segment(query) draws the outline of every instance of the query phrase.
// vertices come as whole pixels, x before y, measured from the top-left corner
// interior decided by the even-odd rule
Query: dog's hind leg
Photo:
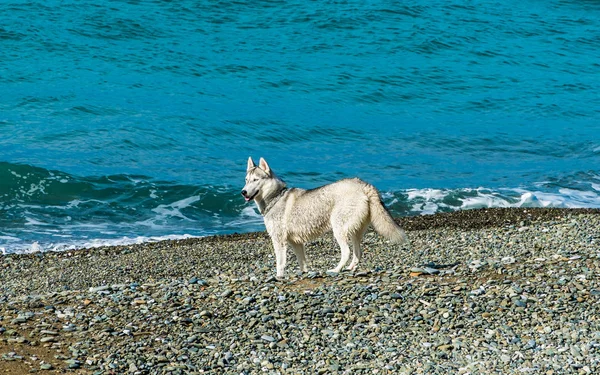
[[[327,271],[330,272],[339,273],[344,266],[348,262],[350,255],[350,249],[347,240],[347,233],[341,228],[333,228],[334,236],[340,247],[341,251],[341,256],[340,263],[333,269]]]
[[[348,270],[353,271],[357,266],[362,256],[361,241],[365,233],[368,228],[368,223],[356,233],[352,235],[353,255],[352,260],[350,264],[347,268]]]
[[[294,251],[295,254],[298,260],[299,266],[301,272],[308,272],[308,264],[305,252],[304,244],[290,243],[290,245]]]

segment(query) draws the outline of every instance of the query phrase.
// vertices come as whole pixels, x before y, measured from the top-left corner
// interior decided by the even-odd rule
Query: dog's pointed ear
[[[252,157],[250,157],[248,158],[247,167],[247,171],[249,171],[254,168],[256,167],[256,166],[253,160],[252,161]]]
[[[260,168],[265,171],[268,175],[271,175],[271,170],[265,159],[261,157],[259,163],[259,168]]]

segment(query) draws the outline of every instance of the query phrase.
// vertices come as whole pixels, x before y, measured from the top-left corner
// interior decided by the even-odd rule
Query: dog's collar
[[[285,193],[288,189],[287,187],[284,187],[268,204],[265,208],[262,213],[263,216],[266,216],[268,213],[279,200]]]

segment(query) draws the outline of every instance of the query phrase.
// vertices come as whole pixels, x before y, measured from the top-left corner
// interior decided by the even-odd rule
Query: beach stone
[[[40,335],[44,335],[57,336],[58,334],[59,333],[55,331],[45,330],[41,330],[40,333]]]
[[[270,237],[261,233],[136,245],[127,255],[109,248],[85,250],[68,257],[50,253],[32,263],[27,254],[13,259],[10,270],[0,271],[0,340],[17,348],[17,340],[33,339],[55,352],[58,361],[75,360],[90,373],[173,374],[204,373],[290,373],[297,374],[332,373],[400,373],[403,368],[410,374],[475,373],[565,372],[594,373],[600,332],[598,322],[592,318],[600,314],[595,291],[600,290],[598,246],[600,215],[553,217],[551,221],[539,222],[518,210],[515,217],[492,210],[488,213],[460,213],[456,219],[415,218],[416,222],[432,225],[409,233],[412,249],[392,245],[372,232],[365,234],[362,276],[345,271],[334,277],[292,277],[281,282],[261,282],[274,274]],[[311,267],[322,272],[339,260],[339,249],[330,235],[307,245],[307,253],[320,254],[311,258]],[[407,272],[409,263],[439,269],[440,273],[411,277]],[[57,284],[46,270],[47,265],[61,271],[61,282]],[[21,353],[1,353],[2,360],[17,361]],[[32,314],[24,323],[11,324],[14,319],[27,312]],[[90,292],[96,285],[112,285],[111,291]],[[517,218],[527,221],[528,230],[520,232]],[[480,226],[480,221],[488,219],[499,226]],[[60,342],[41,342],[46,336]],[[200,287],[200,280],[210,280],[210,284]],[[76,372],[80,369],[64,369],[60,371]],[[120,274],[119,267],[130,269]]]
[[[410,272],[414,273],[423,274],[436,274],[440,273],[440,270],[434,268],[428,267],[412,267],[410,270]]]
[[[242,302],[245,304],[251,304],[255,302],[256,302],[256,298],[255,297],[249,296],[250,297],[246,297],[242,299]]]
[[[77,360],[73,359],[69,359],[64,362],[67,364],[69,369],[79,369],[81,366],[81,362]]]
[[[19,316],[11,321],[11,324],[15,324],[26,323],[28,320],[29,319],[23,316]]]
[[[520,299],[517,299],[514,301],[514,305],[518,307],[527,307],[527,303],[524,301]]]
[[[89,292],[92,293],[96,293],[108,291],[112,288],[111,287],[107,285],[101,285],[103,286],[91,287],[89,288]]]

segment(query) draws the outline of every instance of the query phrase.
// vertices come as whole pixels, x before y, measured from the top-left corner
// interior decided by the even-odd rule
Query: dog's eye
[[[251,181],[254,182],[255,182],[259,180],[258,178],[255,178]]]

